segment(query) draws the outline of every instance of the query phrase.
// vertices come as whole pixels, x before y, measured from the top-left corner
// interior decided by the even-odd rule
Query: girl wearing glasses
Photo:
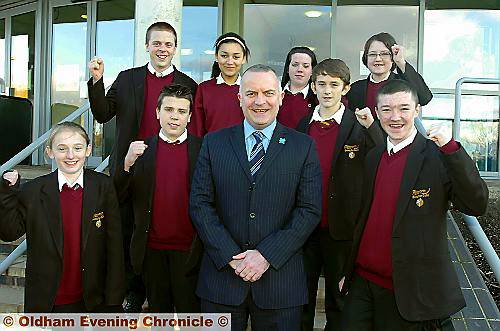
[[[317,99],[310,87],[312,71],[317,62],[315,53],[307,47],[298,46],[291,49],[288,54],[285,62],[281,85],[285,93],[280,109],[277,116],[277,120],[282,124],[288,127],[295,129],[302,118],[312,112],[318,103]]]
[[[365,79],[359,80],[351,84],[351,88],[347,96],[349,108],[353,110],[360,109],[367,107],[371,110],[372,114],[376,119],[375,108],[376,104],[375,97],[377,91],[390,79],[402,79],[408,81],[416,88],[419,100],[419,104],[423,106],[429,103],[432,98],[432,94],[422,77],[405,59],[405,48],[397,44],[393,36],[388,33],[383,32],[372,36],[366,41],[362,58],[362,62],[370,70],[370,75]],[[393,73],[394,69],[396,69],[397,73]]]
[[[218,37],[215,43],[215,61],[213,65],[211,79],[201,83],[197,89],[194,104],[194,108],[190,123],[188,127],[189,132],[196,136],[201,137],[210,132],[231,126],[242,122],[244,118],[237,95],[241,78],[239,73],[242,66],[250,55],[250,51],[244,39],[236,33],[230,32]]]

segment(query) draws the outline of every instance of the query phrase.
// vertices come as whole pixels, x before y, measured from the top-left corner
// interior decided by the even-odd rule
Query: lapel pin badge
[[[97,228],[100,228],[102,224],[101,225],[101,220],[98,220],[95,224]]]
[[[416,205],[419,207],[423,206],[424,204],[424,202],[422,198],[418,198],[416,201]]]
[[[279,140],[279,144],[283,144],[283,146],[286,142],[286,139],[284,138],[280,138]]]
[[[349,152],[348,156],[350,159],[354,159],[355,157],[355,153],[351,151],[352,152]]]

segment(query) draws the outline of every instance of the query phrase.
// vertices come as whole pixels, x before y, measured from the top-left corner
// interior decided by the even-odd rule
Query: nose
[[[74,157],[74,153],[72,148],[68,148],[67,154],[67,158],[72,159]]]
[[[233,58],[229,56],[230,57],[228,57],[226,62],[228,63],[226,64],[233,64],[234,63],[234,59]]]
[[[256,98],[255,99],[255,103],[256,105],[260,105],[265,104],[266,100],[266,99],[263,93],[258,93]]]

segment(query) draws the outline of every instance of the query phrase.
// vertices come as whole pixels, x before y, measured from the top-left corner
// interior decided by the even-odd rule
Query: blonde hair
[[[90,143],[90,139],[87,133],[83,127],[78,124],[71,122],[65,121],[67,122],[62,122],[57,124],[53,126],[46,144],[46,147],[52,149],[52,144],[55,137],[59,132],[64,131],[71,131],[79,134],[85,139],[87,147]]]

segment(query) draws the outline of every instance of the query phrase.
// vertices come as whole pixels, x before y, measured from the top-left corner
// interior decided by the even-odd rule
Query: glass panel
[[[182,15],[182,49],[177,51],[181,57],[181,65],[182,71],[199,83],[210,78],[212,65],[214,61],[214,52],[213,45],[217,37],[217,31],[218,9],[216,4],[213,6],[188,6],[184,5]]]
[[[424,64],[424,77],[429,86],[433,88],[455,88],[456,81],[463,76],[472,77],[500,77],[500,11],[486,10],[426,10],[425,15]],[[474,89],[489,90],[499,90],[497,85],[482,84],[473,86]]]
[[[280,75],[282,74],[287,53],[294,46],[306,46],[314,50],[318,59],[321,60],[330,56],[331,24],[331,6],[288,5],[244,4],[244,33],[245,39],[251,51],[251,55],[249,59],[249,65],[260,63],[271,66]]]
[[[86,87],[84,82],[87,76],[86,55],[86,41],[87,19],[86,5],[73,5],[53,8],[52,45],[52,69],[51,104],[51,125],[55,124],[71,113],[83,104],[85,95],[79,91],[85,91]],[[76,121],[83,125],[84,117],[82,116]]]
[[[470,119],[479,120],[499,120],[499,97],[491,96],[486,96],[464,95],[461,100],[461,119],[464,120]],[[423,111],[423,118],[440,118],[454,119],[455,104],[454,95],[450,94],[435,94],[430,103],[426,105]]]
[[[105,63],[104,84],[107,87],[113,83],[120,71],[133,67],[134,49],[134,24],[135,0],[111,0],[97,3],[97,24],[96,47],[96,54],[103,59]],[[115,118],[103,126],[94,120],[93,137],[93,156],[106,156],[110,154],[114,142],[115,130]]]
[[[28,13],[12,17],[11,25],[12,29],[11,54],[10,64],[11,68],[10,88],[9,95],[30,99],[33,103],[34,93],[34,72],[35,44],[35,12]]]
[[[0,94],[6,94],[5,83],[5,19],[0,19]]]
[[[414,6],[339,6],[336,16],[337,20],[335,28],[336,30],[335,40],[336,57],[344,60],[350,68],[351,74],[351,82],[364,78],[370,73],[362,61],[362,56],[365,42],[371,36],[380,32],[389,32],[396,39],[397,43],[405,47],[406,51],[406,60],[417,70],[418,34],[418,7]],[[357,24],[353,22],[367,22],[367,24]]]
[[[461,122],[461,136],[460,141],[469,154],[477,164],[479,171],[488,171],[495,172],[499,171],[498,166],[498,162],[499,140],[498,141],[499,125],[498,120],[495,122]]]

